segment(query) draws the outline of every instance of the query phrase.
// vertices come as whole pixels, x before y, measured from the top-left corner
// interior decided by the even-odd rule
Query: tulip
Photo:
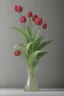
[[[36,18],[34,22],[35,22],[35,24],[40,26],[41,25],[43,21],[42,18]]]
[[[22,6],[18,5],[17,8],[17,12],[22,12],[23,9]]]
[[[45,22],[42,26],[43,29],[46,29],[47,28],[47,24]]]
[[[26,18],[27,17],[24,16],[20,17],[20,21],[21,23],[25,23],[26,22]]]
[[[14,6],[14,11],[17,12],[17,5]]]
[[[28,13],[28,17],[32,17],[32,12],[30,10]]]
[[[38,16],[39,15],[34,14],[32,17],[33,22]]]
[[[20,51],[16,50],[14,53],[15,56],[18,56],[22,53]]]

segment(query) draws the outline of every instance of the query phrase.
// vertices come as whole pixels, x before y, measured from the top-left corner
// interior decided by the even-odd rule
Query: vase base
[[[39,88],[33,89],[35,88],[31,89],[33,88],[24,88],[24,91],[28,91],[33,92],[40,91],[40,89]]]

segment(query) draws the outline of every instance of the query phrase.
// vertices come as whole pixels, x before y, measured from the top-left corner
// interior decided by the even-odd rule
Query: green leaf
[[[26,46],[26,47],[27,52],[30,48],[30,46],[35,42],[29,42]]]
[[[13,48],[21,47],[25,48],[25,45],[22,43],[18,43],[20,44],[16,44]]]
[[[52,40],[48,40],[50,41],[46,41],[40,44],[37,48],[39,50],[43,48],[52,42]]]
[[[31,53],[35,50],[36,50],[37,47],[43,39],[43,37],[39,37],[36,41],[30,42],[29,42],[26,46],[27,53],[30,49],[30,53]]]
[[[33,40],[36,41],[38,37],[40,31],[39,28],[36,32],[36,33]]]
[[[50,52],[44,51],[37,56],[37,60],[41,59],[40,58]]]
[[[38,57],[36,59],[35,57],[36,64],[35,62],[35,67],[38,63],[38,62],[41,58],[43,56],[49,53],[50,52],[44,51],[36,56]]]
[[[43,39],[43,36],[39,37],[36,41],[33,42],[35,42],[34,44],[35,48],[34,46],[35,50],[36,50],[38,46],[39,46]]]
[[[38,51],[34,51],[31,55],[29,59],[30,64],[34,66],[33,64],[36,64],[40,58],[46,54],[47,53],[49,52],[40,51],[42,50],[36,50]]]
[[[26,26],[25,29],[25,34],[27,35],[28,33],[28,37],[31,42],[32,38],[32,32],[30,27],[28,26]]]
[[[23,30],[20,29],[15,27],[9,27],[17,31],[18,33],[19,31],[24,38],[26,42],[27,43],[28,43],[28,39],[26,35],[23,31]]]

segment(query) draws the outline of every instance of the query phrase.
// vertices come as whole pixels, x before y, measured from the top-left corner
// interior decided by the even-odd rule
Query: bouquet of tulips
[[[22,12],[23,11],[23,7],[19,5],[15,5],[14,8],[15,12],[22,13],[20,17],[20,21],[19,19],[20,22],[22,26],[23,24],[22,28],[12,27],[10,28],[12,28],[21,34],[22,37],[24,41],[24,43],[20,43],[15,45],[14,48],[15,52],[14,50],[14,55],[17,56],[23,56],[25,59],[27,63],[27,66],[32,67],[37,66],[38,63],[41,57],[48,53],[48,52],[44,50],[44,47],[51,43],[52,40],[46,41],[45,42],[43,36],[39,36],[40,29],[41,27],[39,26],[42,26],[42,30],[45,30],[47,28],[47,24],[44,22],[42,18],[40,18],[37,14],[33,14],[30,10],[27,14],[27,16],[24,16]],[[34,25],[36,28],[35,27],[36,31],[37,32],[33,33],[32,27],[33,29],[32,22],[36,25]],[[27,18],[28,19],[30,23],[28,26],[27,22]]]

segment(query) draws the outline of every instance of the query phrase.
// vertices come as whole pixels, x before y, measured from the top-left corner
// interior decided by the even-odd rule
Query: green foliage
[[[32,41],[32,32],[30,27],[28,26],[25,27],[25,31],[26,37],[28,34],[29,42]]]
[[[24,29],[20,29],[15,27],[10,27],[13,29],[20,33],[21,33],[22,36],[25,41],[25,44],[21,43],[15,45],[14,48],[16,50],[20,50],[22,54],[20,54],[24,56],[28,66],[31,67],[33,67],[37,65],[41,57],[48,53],[48,52],[43,50],[43,51],[41,50],[53,41],[51,40],[43,42],[44,39],[43,36],[39,37],[39,33],[40,31],[41,30],[37,29],[35,34],[33,38],[32,33],[33,35],[31,28],[29,26],[25,26]]]
[[[35,42],[34,45],[34,49],[36,50],[38,46],[39,46],[43,39],[43,36],[39,37],[36,41],[33,42]]]
[[[30,48],[30,46],[34,44],[34,42],[30,42],[26,45],[26,49],[27,53]]]
[[[28,38],[23,30],[20,29],[15,27],[9,27],[11,28],[18,32],[20,32],[26,43],[28,43]]]
[[[21,47],[25,48],[25,45],[22,43],[18,43],[20,44],[16,44],[14,47],[14,48]]]
[[[38,37],[40,31],[39,28],[36,32],[36,33],[33,40],[36,41]]]
[[[35,66],[41,57],[45,55],[45,54],[49,52],[38,50],[36,51],[35,51],[31,54],[29,58],[29,62],[31,65],[31,66]],[[35,65],[33,65],[33,64],[34,64]]]
[[[46,41],[40,44],[37,48],[39,50],[43,48],[52,42],[52,40],[48,40],[50,41]]]

